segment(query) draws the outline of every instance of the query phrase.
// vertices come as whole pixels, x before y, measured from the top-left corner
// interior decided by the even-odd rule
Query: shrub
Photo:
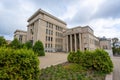
[[[33,47],[33,51],[39,56],[45,56],[44,48],[42,42],[41,41],[37,41]]]
[[[34,53],[30,50],[21,49],[19,50],[15,50],[7,48],[0,48],[0,79],[3,80],[38,80],[40,74],[39,65],[39,61],[36,55],[34,55]]]
[[[104,73],[109,73],[113,71],[113,64],[110,58],[110,57],[106,51],[98,49],[97,48],[94,52],[93,66],[95,69],[96,70],[100,71]]]
[[[74,62],[73,60],[75,53],[76,52],[70,52],[67,58],[68,61],[72,63]]]
[[[100,72],[105,73],[109,73],[113,71],[113,64],[110,58],[110,57],[106,51],[98,49],[94,50],[96,51],[84,51],[84,53],[80,51],[74,52],[70,52],[70,54],[68,56],[68,61],[72,63],[76,63],[79,64],[88,69],[93,69]]]
[[[16,37],[10,44],[10,47],[14,49],[19,49],[23,46],[22,45],[18,40]]]
[[[29,41],[27,41],[24,45],[24,47],[28,49],[32,49],[32,43]]]
[[[93,63],[94,55],[92,51],[90,51],[86,50],[86,52],[85,50],[82,58],[82,66],[86,67],[88,69],[92,69],[93,67]]]
[[[69,62],[76,63],[81,63],[83,61],[81,59],[83,58],[81,58],[83,55],[82,56],[83,52],[79,50],[76,51],[78,52],[70,52],[70,53],[67,58]]]

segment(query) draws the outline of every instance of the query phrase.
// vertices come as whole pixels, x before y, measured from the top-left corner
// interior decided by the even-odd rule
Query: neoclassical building
[[[83,51],[86,50],[93,50],[100,47],[101,46],[99,38],[98,38],[94,35],[94,31],[88,26],[82,26],[84,27],[79,26],[69,29],[66,26],[68,25],[65,22],[52,15],[41,9],[40,9],[34,13],[28,20],[27,31],[16,30],[14,33],[14,37],[18,38],[18,40],[19,40],[23,43],[27,41],[31,41],[32,44],[33,42],[33,46],[35,42],[39,40],[43,43],[45,51],[48,52],[62,52],[77,51],[78,49]]]
[[[63,51],[63,31],[67,30],[66,29],[66,25],[68,25],[63,21],[52,15],[40,9],[32,15],[28,20],[27,33],[27,41],[31,41],[33,44],[37,41],[39,40],[42,41],[46,52],[54,52]]]
[[[69,52],[70,51],[77,51],[79,49],[80,50],[84,50],[82,51],[87,50],[93,50],[100,47],[99,43],[99,39],[95,36],[94,37],[94,33],[92,29],[88,26],[84,26],[84,27],[79,26],[74,28],[68,29],[64,32],[64,37],[65,43],[64,41],[65,49],[64,47],[65,51]]]
[[[14,33],[14,38],[17,38],[21,43],[25,43],[27,40],[27,32],[22,30],[16,30]]]

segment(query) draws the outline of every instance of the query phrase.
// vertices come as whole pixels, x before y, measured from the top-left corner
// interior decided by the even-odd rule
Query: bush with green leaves
[[[3,80],[39,80],[40,71],[39,68],[39,60],[37,56],[35,55],[33,51],[24,49],[15,50],[14,48],[14,50],[9,48],[0,48],[0,79]]]
[[[22,45],[16,37],[9,45],[10,47],[14,49],[18,49],[22,48]]]
[[[82,60],[82,66],[86,67],[88,69],[92,69],[93,67],[93,60],[95,56],[93,52],[94,51],[90,51],[86,50],[85,52],[84,50],[84,53],[81,60]]]
[[[70,52],[70,54],[69,54],[67,59],[68,59],[69,62],[77,63],[81,63],[82,59],[81,61],[81,58],[83,55],[82,56],[83,52],[79,50],[77,50],[77,52],[72,51],[74,52]]]
[[[94,52],[93,66],[95,70],[96,70],[100,71],[104,73],[109,73],[113,71],[113,64],[110,58],[110,57],[106,51],[98,49],[97,48]]]
[[[41,41],[36,41],[35,46],[34,44],[33,49],[34,53],[38,55],[39,56],[45,56],[45,54],[43,44]]]
[[[110,58],[110,57],[106,51],[98,49],[94,50],[96,51],[84,51],[83,53],[80,51],[74,52],[70,52],[70,54],[68,56],[68,61],[73,63],[77,63],[88,69],[93,69],[97,71],[99,71],[103,73],[109,73],[113,71],[113,64]]]
[[[0,36],[0,46],[3,46],[7,44],[6,39],[5,41],[4,37]]]
[[[32,49],[32,43],[29,41],[27,41],[24,45],[24,47],[28,49]]]

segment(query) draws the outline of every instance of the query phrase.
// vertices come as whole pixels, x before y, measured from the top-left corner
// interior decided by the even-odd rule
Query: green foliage
[[[33,47],[33,51],[39,56],[45,56],[44,48],[42,42],[41,41],[37,41]]]
[[[89,51],[88,50],[84,51],[84,52],[83,56],[81,60],[82,60],[82,66],[86,67],[88,69],[92,69],[93,67],[93,60],[95,56],[94,55],[93,51]]]
[[[94,53],[94,57],[95,56],[93,60],[93,65],[94,69],[100,71],[104,73],[109,73],[113,71],[113,64],[107,52],[103,50],[96,49]]]
[[[68,64],[64,64],[48,67],[46,68],[41,70],[40,80],[104,80],[105,75],[104,77],[104,75],[99,75],[98,72],[96,76],[96,73],[89,71],[84,70],[82,66],[80,64],[70,63],[66,63]]]
[[[109,73],[113,71],[113,64],[110,58],[110,57],[106,51],[98,49],[94,50],[96,51],[85,51],[84,53],[79,51],[72,53],[74,52],[70,52],[70,54],[68,56],[68,61],[73,63],[77,63],[81,65],[86,68],[92,70],[90,69],[94,70],[104,73]]]
[[[0,46],[3,46],[7,44],[6,40],[4,39],[5,38],[0,36]]]
[[[113,55],[120,55],[120,48],[112,47]]]
[[[24,45],[24,47],[28,49],[32,49],[32,43],[29,41],[27,41]]]
[[[70,52],[70,53],[67,58],[69,62],[77,63],[81,63],[82,59],[81,61],[81,57],[84,56],[82,54],[84,53],[79,50],[76,51],[78,52]]]
[[[39,65],[39,61],[37,57],[34,53],[33,51],[24,49],[15,50],[14,48],[14,50],[9,48],[0,48],[0,79],[3,80],[38,80],[40,74]]]
[[[22,48],[22,44],[19,42],[17,38],[16,38],[10,43],[10,47],[14,49],[18,49]]]

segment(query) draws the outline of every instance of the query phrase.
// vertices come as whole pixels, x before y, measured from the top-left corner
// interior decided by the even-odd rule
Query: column
[[[81,39],[82,36],[80,32],[79,34],[79,47],[81,51],[82,49],[82,37]]]
[[[74,39],[75,43],[74,48],[75,46],[75,51],[77,51],[76,40],[76,34],[74,34]]]
[[[70,35],[70,51],[74,51],[72,49],[72,35]]]
[[[68,43],[69,45],[68,38],[68,34],[66,37],[66,43],[65,41],[66,45],[65,45],[67,50],[65,51],[68,52]]]

